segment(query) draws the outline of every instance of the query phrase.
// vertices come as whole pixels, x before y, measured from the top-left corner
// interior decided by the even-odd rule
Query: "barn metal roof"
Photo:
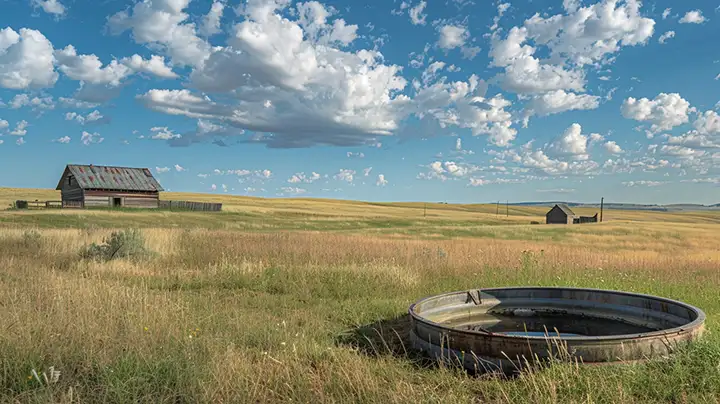
[[[558,204],[554,205],[556,206],[562,210],[566,215],[571,216],[575,216],[575,213],[565,204]]]
[[[145,168],[114,167],[108,166],[82,165],[67,165],[62,177],[56,189],[59,190],[62,188],[62,182],[68,174],[72,174],[82,189],[95,189],[125,191],[147,191],[152,192],[164,190],[153,176],[149,169]]]

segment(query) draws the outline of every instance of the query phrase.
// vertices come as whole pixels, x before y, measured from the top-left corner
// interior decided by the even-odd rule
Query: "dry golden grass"
[[[285,218],[306,217],[316,220],[363,220],[373,218],[384,219],[409,220],[430,219],[428,220],[471,221],[514,224],[535,221],[544,222],[544,216],[548,209],[544,207],[511,206],[507,213],[505,206],[500,206],[498,216],[496,204],[383,203],[378,203],[325,199],[291,198],[264,198],[208,194],[163,192],[160,199],[171,200],[185,200],[223,203],[223,211]],[[627,221],[697,223],[720,223],[720,211],[663,212],[607,209],[604,213],[604,221]],[[10,206],[14,200],[60,200],[60,191],[36,189],[0,188],[0,206]],[[78,215],[76,211],[33,211],[32,214],[65,215]],[[594,215],[599,209],[587,208],[578,208],[574,211],[580,215]]]
[[[452,369],[419,366],[392,333],[380,341],[375,333],[361,333],[369,323],[392,324],[414,300],[430,294],[467,288],[527,284],[601,287],[657,294],[686,301],[706,309],[710,330],[717,324],[720,257],[720,226],[711,224],[611,223],[574,227],[576,232],[545,226],[493,226],[479,237],[420,239],[411,235],[345,233],[318,231],[241,232],[228,230],[145,228],[146,245],[158,254],[150,258],[101,262],[79,259],[78,250],[109,235],[110,229],[39,229],[37,235],[19,227],[0,227],[0,363],[0,401],[107,402],[623,402],[717,401],[720,396],[720,348],[715,338],[675,363],[614,370],[580,369],[559,365],[548,370],[530,373],[515,381],[470,377]],[[45,387],[31,376],[31,369],[46,370],[50,365],[62,372],[57,382]],[[114,215],[110,212],[89,212],[85,215]],[[381,351],[374,354],[368,339]]]
[[[429,204],[425,218],[423,204],[377,204],[348,201],[293,199],[273,199],[166,193],[162,198],[222,202],[227,213],[139,211],[0,211],[0,402],[534,402],[717,402],[720,398],[720,341],[712,335],[720,309],[720,215],[714,212],[669,213],[634,211],[605,211],[606,223],[577,226],[530,225],[530,221],[543,221],[544,208],[511,208],[509,218],[495,215],[495,205],[457,205]],[[561,365],[526,374],[514,381],[472,377],[449,368],[421,365],[398,337],[407,326],[403,315],[412,301],[431,294],[467,288],[513,285],[553,285],[597,287],[655,294],[682,300],[703,308],[709,316],[710,340],[669,363],[653,363],[636,368],[582,369]],[[142,227],[147,246],[154,256],[101,262],[80,258],[78,252],[119,228]],[[57,191],[0,189],[0,205],[16,199],[58,200]],[[51,366],[62,372],[56,384],[35,380],[31,370],[46,371]]]

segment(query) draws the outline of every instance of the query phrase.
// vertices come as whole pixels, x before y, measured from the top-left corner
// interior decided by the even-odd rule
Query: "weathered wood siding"
[[[171,209],[199,211],[222,211],[222,203],[195,202],[189,201],[181,201],[159,200],[159,207],[165,209]]]
[[[71,176],[66,176],[68,177],[63,178],[63,184],[61,190],[61,200],[66,201],[82,201],[83,197],[83,191],[80,187],[75,179]],[[71,178],[69,183],[68,178]]]
[[[106,196],[90,196],[86,195],[84,199],[84,207],[110,207],[110,198]]]
[[[555,205],[546,215],[546,224],[572,224],[572,216],[568,216],[563,210],[556,206]]]
[[[86,206],[105,206],[114,207],[114,198],[121,198],[121,207],[136,208],[158,208],[159,193],[146,193],[120,192],[93,190],[87,190],[85,193]],[[90,204],[86,203],[91,200]]]
[[[134,208],[158,208],[158,199],[154,198],[138,197],[123,197],[122,204],[123,207]]]

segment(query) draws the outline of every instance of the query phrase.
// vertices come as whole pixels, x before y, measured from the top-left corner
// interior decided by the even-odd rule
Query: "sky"
[[[527,1],[447,0],[294,1],[288,0],[95,0],[0,0],[0,173],[0,187],[55,188],[66,164],[87,164],[150,168],[166,190],[271,197],[314,197],[384,201],[432,201],[454,203],[553,201],[633,203],[720,203],[720,8],[715,0],[598,0],[537,0]]]

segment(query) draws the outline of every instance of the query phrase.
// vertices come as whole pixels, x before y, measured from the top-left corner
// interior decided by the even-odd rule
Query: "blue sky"
[[[167,190],[263,196],[303,196],[369,200],[470,202],[558,200],[651,203],[720,203],[720,8],[715,1],[557,0],[511,1],[425,0],[353,2],[347,1],[234,0],[230,1],[168,0],[121,1],[43,0],[0,0],[0,156],[1,186],[53,188],[66,163],[150,167]]]

